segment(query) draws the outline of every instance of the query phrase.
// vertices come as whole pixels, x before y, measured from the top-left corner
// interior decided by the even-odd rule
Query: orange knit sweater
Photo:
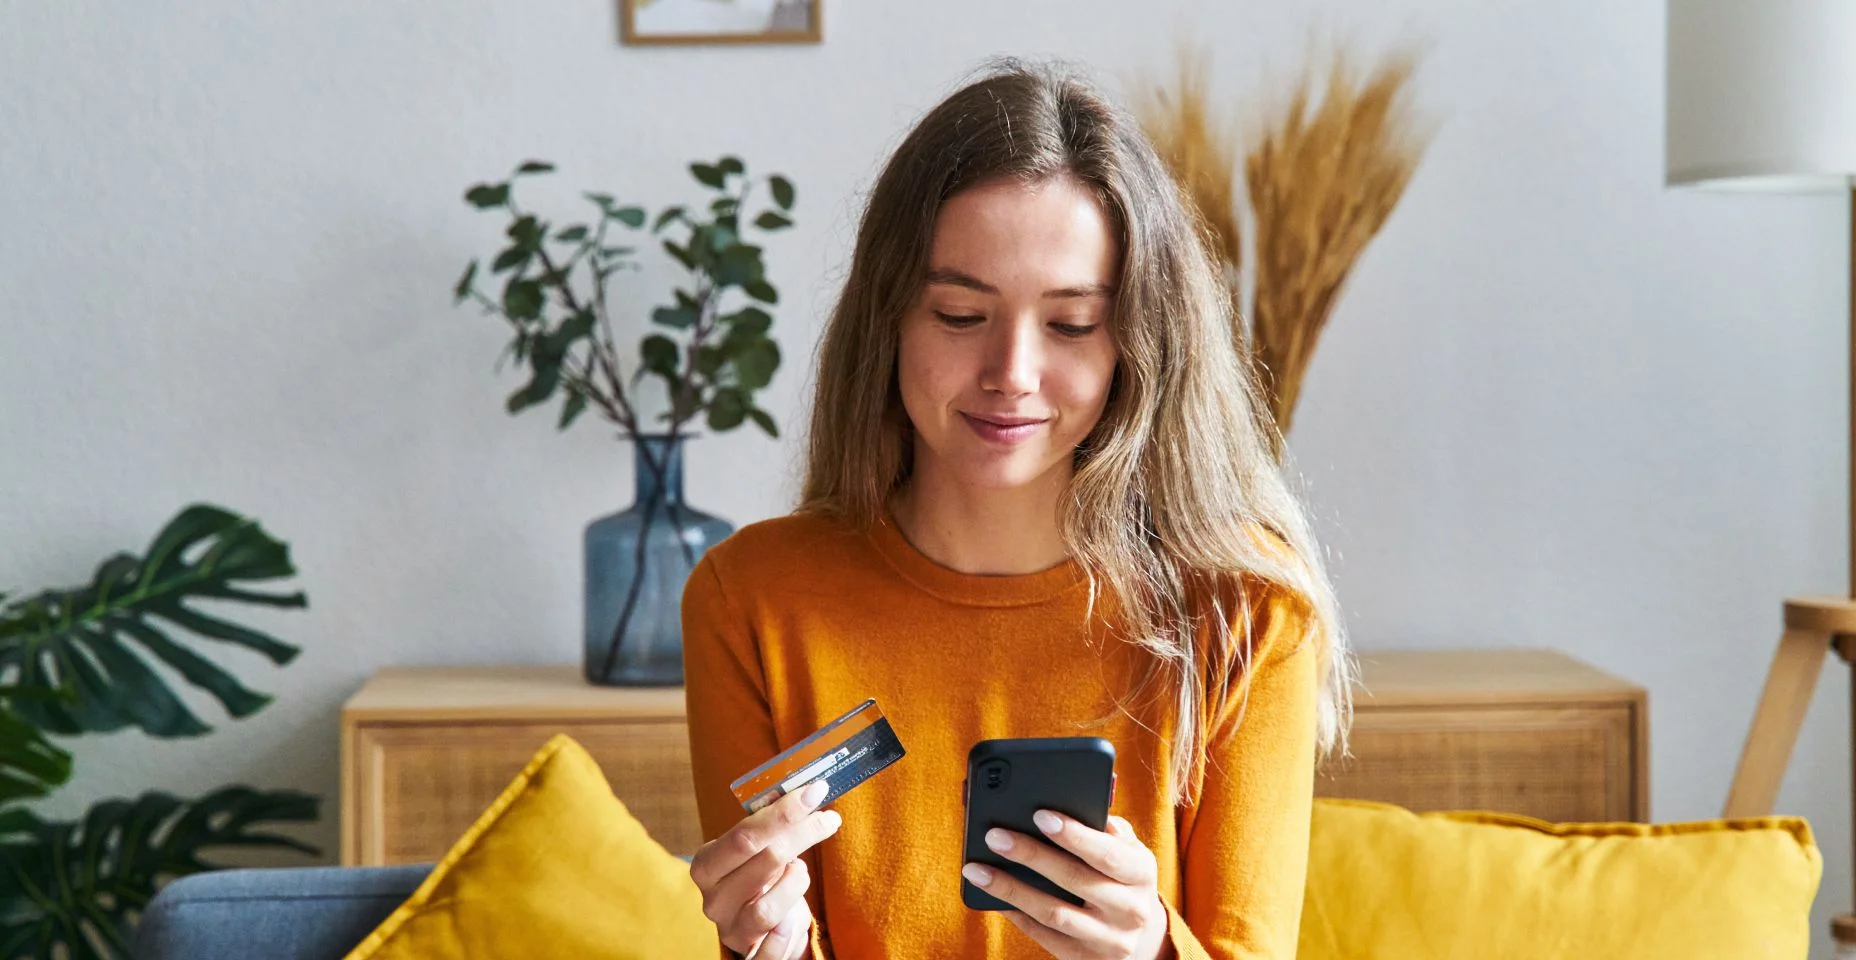
[[[727,783],[866,698],[876,697],[908,755],[838,801],[842,830],[809,854],[815,958],[1040,958],[1048,954],[998,915],[966,910],[959,894],[965,757],[974,742],[986,738],[1094,735],[1115,743],[1119,783],[1111,812],[1128,820],[1159,861],[1159,894],[1171,912],[1171,941],[1181,959],[1294,957],[1307,863],[1315,742],[1316,672],[1314,652],[1300,641],[1306,607],[1278,589],[1254,588],[1250,694],[1239,723],[1235,707],[1216,718],[1199,799],[1182,807],[1164,787],[1167,751],[1176,725],[1165,695],[1131,710],[1151,731],[1116,709],[1147,656],[1087,617],[1087,582],[1075,562],[1023,576],[973,576],[948,570],[914,549],[889,522],[860,535],[822,518],[794,516],[751,525],[709,551],[689,578],[683,605],[688,712],[696,791],[705,840],[719,835],[744,816]],[[1110,716],[1105,728],[1083,725]]]

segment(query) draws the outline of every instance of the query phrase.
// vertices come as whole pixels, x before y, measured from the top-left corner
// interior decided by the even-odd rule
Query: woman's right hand
[[[842,818],[834,811],[817,811],[829,787],[821,779],[744,818],[719,837],[703,846],[691,861],[691,876],[702,892],[705,915],[716,924],[723,945],[748,960],[790,960],[803,956],[808,948],[812,916],[804,896],[811,883],[801,854],[838,831]]]

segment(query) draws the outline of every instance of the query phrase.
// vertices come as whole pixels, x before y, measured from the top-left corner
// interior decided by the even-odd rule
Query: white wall
[[[1375,47],[1404,36],[1431,42],[1420,102],[1444,121],[1432,152],[1391,224],[1361,265],[1315,361],[1293,442],[1329,539],[1361,647],[1552,645],[1651,689],[1654,815],[1679,820],[1717,813],[1776,636],[1782,596],[1844,589],[1846,205],[1836,198],[1718,196],[1660,187],[1663,12],[1653,3],[1187,4],[828,0],[823,47],[649,49],[620,47],[610,0],[577,4],[289,2],[69,3],[0,7],[0,589],[75,583],[109,550],[136,548],[182,503],[206,498],[254,515],[292,545],[312,609],[262,621],[306,651],[288,670],[233,656],[252,685],[280,694],[272,710],[197,742],[151,745],[134,735],[78,744],[82,775],[51,810],[67,813],[102,794],[244,781],[322,791],[332,816],[311,834],[333,853],[338,704],[383,664],[573,660],[578,655],[580,527],[629,499],[629,453],[591,424],[559,437],[546,413],[508,418],[491,364],[504,340],[497,322],[451,306],[447,291],[466,259],[495,250],[497,222],[460,202],[463,187],[538,156],[563,168],[536,202],[599,187],[653,207],[695,195],[683,164],[732,151],[799,184],[798,228],[771,246],[770,267],[788,297],[776,328],[792,359],[767,400],[789,429],[799,426],[811,343],[843,266],[860,194],[905,126],[987,53],[1060,53],[1119,76],[1166,74],[1176,27],[1219,39],[1218,76],[1231,97],[1259,95],[1268,71],[1296,64],[1310,22],[1335,22]],[[1819,690],[1780,805],[1811,817],[1829,861],[1818,926],[1850,898],[1847,674],[1834,666]],[[790,500],[792,448],[740,432],[692,451],[691,498],[740,523],[779,513]],[[641,307],[665,289],[658,274],[637,288]]]

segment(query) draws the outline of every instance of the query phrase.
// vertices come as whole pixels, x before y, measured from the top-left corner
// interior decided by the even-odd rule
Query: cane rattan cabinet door
[[[681,690],[626,690],[588,687],[569,668],[450,668],[388,671],[376,676],[344,709],[343,863],[367,865],[431,862],[441,857],[521,770],[532,755],[553,735],[566,732],[582,745],[600,765],[616,795],[660,843],[674,854],[692,854],[700,843]]]
[[[1317,779],[1317,795],[1377,800],[1417,810],[1482,810],[1515,813],[1555,822],[1648,819],[1645,691],[1562,655],[1540,650],[1478,650],[1474,651],[1410,651],[1361,655],[1363,690],[1357,700],[1349,757],[1328,760]]]

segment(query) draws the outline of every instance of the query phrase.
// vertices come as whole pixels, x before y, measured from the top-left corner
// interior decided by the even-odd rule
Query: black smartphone
[[[1078,906],[1084,901],[1029,868],[994,853],[983,840],[987,830],[997,826],[1050,844],[1032,820],[1036,810],[1047,809],[1062,813],[1097,830],[1105,830],[1113,796],[1115,749],[1107,740],[1092,737],[992,739],[979,742],[970,749],[965,787],[964,863],[980,863],[1005,872],[1041,890]],[[968,909],[997,911],[1017,909],[962,878],[962,899]]]

